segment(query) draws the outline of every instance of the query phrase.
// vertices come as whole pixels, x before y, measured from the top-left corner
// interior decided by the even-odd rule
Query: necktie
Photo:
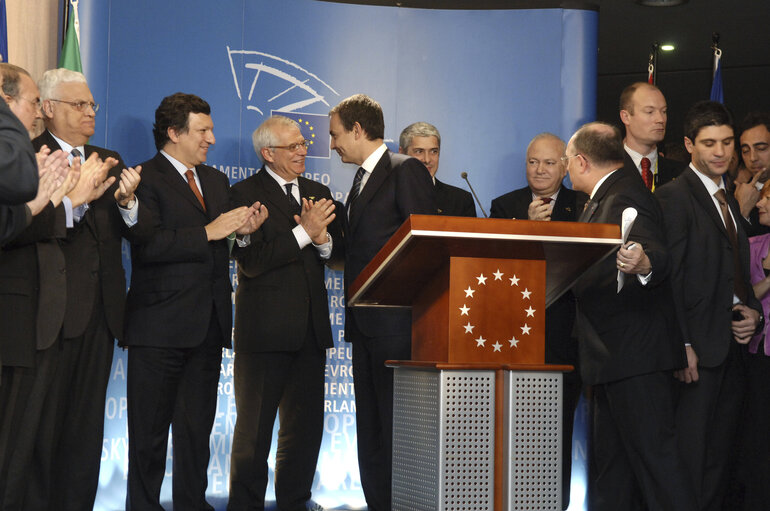
[[[73,159],[77,157],[81,157],[81,164],[82,162],[82,154],[77,148],[73,148],[70,153],[73,157]]]
[[[348,217],[352,216],[351,215],[352,207],[355,200],[358,196],[360,194],[362,179],[365,173],[364,167],[359,167],[355,175],[351,190],[347,201]]]
[[[643,157],[641,161],[641,175],[644,182],[648,190],[652,190],[653,186],[653,174],[651,170],[651,161],[647,157]]]
[[[73,214],[75,221],[79,222],[85,215],[89,208],[88,203],[85,203],[80,205],[73,208]],[[84,162],[83,155],[80,150],[76,148],[72,148],[70,155],[73,157],[69,160],[71,165],[74,159],[79,157],[82,165]]]
[[[550,204],[553,200],[553,198],[551,197],[541,197],[540,200],[545,204]]]
[[[195,177],[193,171],[189,168],[185,173],[186,179],[187,177],[188,184],[190,188],[196,197],[202,207],[204,212],[206,211],[206,207],[201,193],[195,181]]]
[[[285,186],[291,213],[299,215],[301,212],[301,207],[292,193],[292,189],[293,183],[287,183],[283,186]]]
[[[743,279],[743,274],[738,245],[737,233],[731,216],[729,210],[724,189],[719,189],[714,195],[718,202],[723,216],[727,233],[731,244],[733,256],[734,268],[734,293],[742,303],[746,303],[748,294],[745,281]]]

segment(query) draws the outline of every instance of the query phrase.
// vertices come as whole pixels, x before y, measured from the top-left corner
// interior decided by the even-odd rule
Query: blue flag
[[[325,114],[314,114],[278,111],[272,110],[271,115],[281,115],[295,120],[300,126],[301,133],[305,139],[309,141],[307,157],[318,158],[330,158],[329,116]]]
[[[5,0],[0,0],[0,62],[8,62],[8,55],[7,32],[7,25],[6,4]]]
[[[710,96],[710,100],[715,101],[720,103],[724,103],[724,99],[722,79],[721,60],[722,51],[716,48],[714,56],[715,62]]]

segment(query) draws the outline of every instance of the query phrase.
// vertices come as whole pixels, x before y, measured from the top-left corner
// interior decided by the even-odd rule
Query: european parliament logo
[[[288,112],[277,111],[273,110],[270,115],[280,115],[288,117],[294,120],[299,124],[301,132],[305,139],[309,141],[307,152],[307,157],[320,158],[330,158],[329,115]]]

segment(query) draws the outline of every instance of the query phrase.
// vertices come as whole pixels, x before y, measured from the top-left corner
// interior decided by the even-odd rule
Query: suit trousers
[[[54,472],[51,491],[51,502],[56,504],[57,511],[92,509],[97,491],[103,441],[105,400],[114,349],[114,340],[107,325],[101,300],[97,298],[91,317],[83,335],[73,338],[64,338],[61,343],[61,353],[54,384],[58,393],[57,403],[56,434],[53,458]]]
[[[591,511],[695,511],[696,499],[677,448],[674,414],[674,381],[671,371],[661,371],[594,386],[594,408],[592,446],[593,462],[589,493]]]
[[[53,384],[61,345],[59,340],[46,350],[38,350],[35,355],[35,368],[4,367],[0,393],[0,510],[48,510],[51,480],[54,470],[62,469],[51,464],[54,438],[57,395]]]
[[[275,490],[278,509],[282,511],[304,511],[309,500],[323,433],[325,350],[319,348],[310,321],[308,331],[299,352],[236,352],[234,366],[234,383],[237,418],[233,438],[228,510],[264,510],[265,494],[268,481],[268,457],[271,445],[273,428],[278,413],[280,427],[278,433],[275,473]]]
[[[735,445],[736,434],[743,403],[746,385],[745,366],[743,347],[731,339],[728,354],[724,362],[715,368],[698,367],[699,381],[688,384],[680,383],[676,417],[680,448],[695,491],[699,498],[699,510],[721,510],[727,487],[727,469],[731,451]]]
[[[385,360],[409,360],[411,356],[411,334],[397,336],[377,337],[358,336],[352,341],[355,395],[358,457],[360,478],[369,511],[391,511],[392,455],[393,413],[393,369],[385,366]]]
[[[171,425],[173,437],[173,468],[172,491],[174,510],[214,510],[206,501],[207,471],[210,456],[209,439],[215,417],[218,385],[222,352],[222,336],[216,314],[213,310],[204,342],[193,348],[161,348],[149,346],[128,346],[127,390],[128,406],[129,461],[126,509],[134,511],[161,510],[160,493],[166,467],[169,429]]]

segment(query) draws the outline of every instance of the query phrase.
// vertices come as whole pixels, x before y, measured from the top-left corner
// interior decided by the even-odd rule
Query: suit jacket
[[[438,215],[453,216],[476,217],[476,212],[474,200],[470,192],[462,189],[442,182],[437,179],[435,181],[435,195]]]
[[[571,291],[566,293],[549,306],[546,315],[545,346],[545,363],[579,365],[577,340],[573,338],[573,330],[575,318],[575,298]],[[532,201],[532,192],[528,186],[505,194],[493,200],[491,207],[490,218],[507,218],[528,219],[528,206]],[[576,221],[588,197],[585,193],[572,190],[562,186],[553,207],[552,216],[552,221]]]
[[[687,166],[686,164],[675,160],[672,160],[658,156],[658,171],[654,176],[654,185],[655,189],[677,178]],[[635,170],[641,179],[641,174],[629,154],[625,151],[624,166],[629,167]]]
[[[108,174],[117,180],[100,198],[90,203],[89,208],[80,222],[67,231],[67,236],[62,245],[67,268],[66,289],[67,300],[63,332],[65,338],[77,337],[83,334],[99,302],[112,336],[118,339],[122,337],[126,290],[125,272],[122,263],[122,236],[126,235],[128,229],[119,213],[118,206],[113,196],[121,172],[125,165],[119,154],[110,150],[86,144],[84,148],[84,159],[96,152],[102,160],[112,156],[119,162]],[[47,129],[32,142],[37,151],[42,145],[46,145],[53,151],[62,149]]]
[[[655,194],[665,213],[668,242],[673,266],[672,281],[676,310],[683,340],[691,343],[702,367],[716,367],[724,361],[733,338],[731,328],[732,319],[734,266],[731,246],[723,221],[710,195],[693,169],[688,167],[678,179],[658,189]],[[747,305],[762,314],[761,305],[754,295],[750,280],[749,244],[743,229],[738,221],[737,233],[744,280],[747,286],[749,294]],[[728,193],[727,198],[734,220],[740,218],[739,208],[734,198]]]
[[[0,324],[4,325],[0,330],[0,355],[3,365],[22,367],[34,367],[35,350],[49,348],[57,338],[63,323],[66,301],[66,279],[64,255],[58,242],[66,236],[65,216],[63,205],[56,208],[49,202],[26,229],[9,243],[0,254]]]
[[[154,158],[142,164],[142,180],[136,191],[139,201],[139,221],[130,234],[132,261],[131,284],[127,299],[124,346],[148,346],[168,348],[191,348],[204,342],[212,312],[217,315],[225,348],[230,346],[232,321],[231,283],[229,277],[229,251],[227,239],[208,242],[204,226],[229,209],[229,181],[226,175],[207,165],[196,166],[206,207],[205,212],[188,184],[165,156],[158,152]]]
[[[436,214],[435,191],[431,177],[424,165],[417,160],[408,156],[387,151],[380,159],[355,202],[355,206],[349,218],[347,213],[350,205],[346,205],[343,221],[345,240],[345,279],[346,299],[350,285],[374,256],[411,214]],[[398,309],[356,308],[347,307],[346,312],[346,340],[353,341],[362,334],[369,337],[395,335],[403,335],[411,331],[411,311]]]
[[[599,188],[580,217],[580,221],[620,224],[624,208],[635,207],[638,214],[628,239],[641,244],[652,265],[652,278],[644,287],[635,275],[626,275],[624,288],[617,294],[617,274],[615,253],[611,254],[588,270],[578,281],[574,289],[578,304],[577,323],[580,341],[581,370],[584,381],[589,385],[605,383],[662,370],[671,370],[686,366],[684,346],[677,332],[669,280],[671,270],[663,228],[662,211],[634,169],[624,167],[610,175]]]
[[[33,199],[37,193],[38,175],[36,159],[27,131],[3,100],[0,105],[0,246],[18,234],[31,220],[31,214],[24,204]]]
[[[490,218],[528,219],[528,208],[532,201],[532,191],[528,186],[500,196],[491,202]],[[560,190],[553,208],[551,219],[555,221],[575,221],[579,216],[588,197],[585,193],[573,190],[562,186]]]
[[[231,189],[232,207],[247,206],[259,201],[268,208],[269,216],[260,228],[250,236],[250,245],[240,248],[234,246],[234,255],[238,263],[238,284],[235,300],[236,307],[234,337],[236,352],[299,351],[305,339],[310,322],[319,347],[323,349],[333,347],[324,274],[324,262],[312,244],[300,249],[292,230],[296,225],[286,192],[263,167],[258,173],[234,185]],[[298,177],[300,197],[316,200],[333,198],[328,187],[303,177]],[[332,238],[332,260],[342,255],[344,243],[339,218],[343,211],[337,210],[337,216],[327,229]]]

